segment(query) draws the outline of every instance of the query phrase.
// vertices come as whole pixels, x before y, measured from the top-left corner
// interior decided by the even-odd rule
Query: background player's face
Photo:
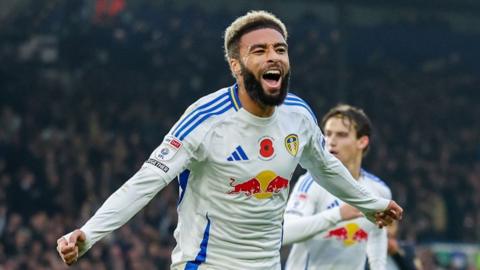
[[[280,33],[273,29],[267,28],[253,31],[243,35],[240,41],[240,59],[239,64],[241,68],[241,76],[248,94],[253,100],[262,104],[272,106],[281,104],[286,97],[289,80],[289,61],[286,41]]]
[[[357,133],[353,124],[348,118],[332,117],[327,120],[324,127],[325,138],[328,151],[338,158],[343,164],[349,164],[362,157],[363,151],[366,148],[365,137],[357,138]]]

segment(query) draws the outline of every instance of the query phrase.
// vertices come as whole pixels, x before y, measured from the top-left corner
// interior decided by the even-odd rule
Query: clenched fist
[[[396,202],[392,200],[389,204],[387,208],[383,212],[379,212],[375,214],[375,218],[377,226],[380,228],[382,228],[391,224],[395,221],[401,220],[403,215],[403,210]]]
[[[63,261],[68,265],[70,265],[76,262],[79,256],[79,245],[83,245],[85,243],[86,237],[85,233],[78,229],[69,235],[68,241],[64,236],[57,240],[57,250]]]

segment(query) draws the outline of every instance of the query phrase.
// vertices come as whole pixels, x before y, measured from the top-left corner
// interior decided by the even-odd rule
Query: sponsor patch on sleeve
[[[167,136],[166,136],[164,140],[160,146],[156,151],[154,155],[158,160],[165,160],[163,161],[169,160],[173,157],[182,146],[182,142],[173,136],[169,135]]]
[[[175,139],[174,139],[170,141],[170,145],[171,145],[176,148],[178,149],[180,148],[182,144],[179,140]]]
[[[169,167],[164,164],[161,162],[152,158],[150,158],[144,163],[147,163],[153,165],[158,168],[165,172],[165,173],[169,171]]]
[[[293,206],[293,209],[302,209],[305,205],[307,200],[307,196],[309,196],[305,193],[303,192],[296,195],[295,199]]]

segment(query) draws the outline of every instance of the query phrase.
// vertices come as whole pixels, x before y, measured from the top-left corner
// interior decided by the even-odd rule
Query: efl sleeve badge
[[[158,149],[157,149],[155,153],[155,157],[160,160],[165,160],[163,161],[169,160],[173,157],[182,146],[182,142],[173,136],[169,135],[167,136],[166,136],[164,140]]]

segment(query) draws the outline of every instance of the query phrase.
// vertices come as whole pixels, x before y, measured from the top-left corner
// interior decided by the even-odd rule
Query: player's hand
[[[340,208],[340,213],[342,220],[348,220],[363,216],[363,214],[356,208],[348,204],[342,204]]]
[[[64,236],[57,240],[57,250],[63,261],[68,265],[70,265],[77,261],[79,254],[79,247],[77,246],[84,244],[86,237],[85,233],[77,228],[70,236],[68,241]]]
[[[391,200],[389,204],[385,210],[381,212],[376,212],[375,217],[376,223],[379,228],[382,228],[391,224],[392,224],[393,221],[397,220],[401,220],[403,215],[403,210],[395,201]]]

